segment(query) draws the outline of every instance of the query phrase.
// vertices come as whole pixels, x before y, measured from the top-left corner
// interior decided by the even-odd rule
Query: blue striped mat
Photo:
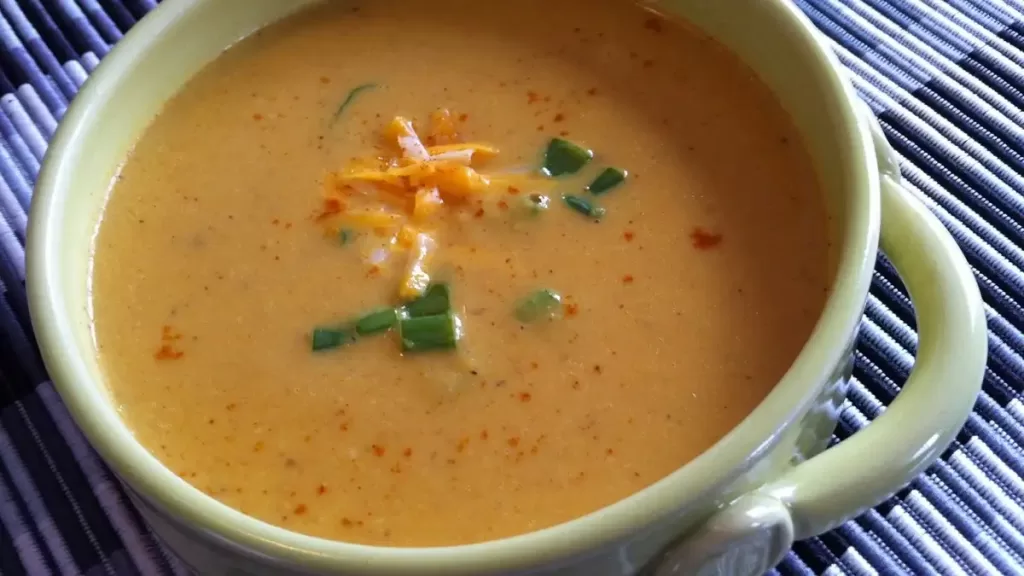
[[[861,95],[879,117],[885,132],[901,156],[904,175],[961,244],[981,285],[991,332],[990,359],[983,392],[967,424],[940,462],[894,498],[823,537],[798,543],[775,572],[779,574],[1024,574],[1024,356],[1024,119],[1024,0],[794,0],[829,38]],[[24,288],[24,236],[33,183],[49,139],[74,94],[113,43],[156,3],[152,0],[0,0],[0,357],[0,574],[185,574],[154,539],[113,478],[73,424],[43,370],[30,330]],[[856,356],[855,379],[836,434],[837,442],[866,425],[894,398],[911,367],[917,342],[911,305],[892,266],[882,257],[876,268]]]

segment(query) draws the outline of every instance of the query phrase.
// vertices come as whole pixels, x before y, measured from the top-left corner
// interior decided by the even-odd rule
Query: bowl
[[[901,183],[898,166],[875,118],[857,100],[836,59],[809,21],[787,0],[655,0],[649,4],[658,11],[680,15],[731,49],[761,77],[792,117],[807,145],[822,183],[835,232],[837,270],[823,314],[791,368],[758,407],[714,446],[669,476],[615,504],[563,524],[524,535],[472,545],[431,548],[383,548],[317,539],[259,521],[221,504],[174,475],[136,441],[105,386],[90,327],[89,276],[92,239],[115,172],[156,112],[192,75],[240,38],[311,4],[313,0],[166,0],[135,26],[98,67],[70,107],[51,144],[36,187],[28,232],[27,279],[33,325],[50,375],[79,427],[119,478],[153,530],[185,564],[202,574],[341,574],[365,576],[504,574],[620,575],[635,574],[761,574],[780,560],[794,540],[822,533],[890,496],[940,456],[966,419],[980,389],[988,346],[981,297],[969,266],[946,230]],[[852,350],[865,303],[879,242],[902,276],[914,302],[920,336],[916,366],[899,395],[880,417],[849,439],[827,449],[852,370]]]

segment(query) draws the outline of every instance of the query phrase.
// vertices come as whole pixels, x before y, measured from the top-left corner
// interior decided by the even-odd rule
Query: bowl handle
[[[848,439],[789,469],[779,478],[733,501],[663,557],[652,573],[657,576],[700,574],[759,575],[779,562],[794,541],[821,534],[882,501],[913,480],[940,456],[966,421],[979,393],[987,358],[986,320],[979,290],[966,259],[941,223],[901,184],[898,163],[873,114],[864,105],[880,166],[882,209],[881,246],[899,272],[910,293],[916,311],[919,341],[915,365],[901,392],[881,416]]]

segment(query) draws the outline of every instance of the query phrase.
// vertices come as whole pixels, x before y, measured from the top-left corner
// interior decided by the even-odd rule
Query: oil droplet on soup
[[[821,311],[829,278],[825,208],[811,163],[788,116],[752,72],[722,47],[682,23],[662,19],[628,3],[538,0],[503,3],[438,0],[427,11],[411,0],[316,7],[241,41],[192,79],[165,107],[138,141],[116,180],[96,239],[93,294],[99,357],[126,421],[143,444],[180,477],[230,506],[284,528],[333,539],[391,546],[426,546],[471,543],[528,532],[585,515],[653,484],[712,445],[755,408],[793,362]],[[410,306],[439,286],[446,287],[445,299]]]

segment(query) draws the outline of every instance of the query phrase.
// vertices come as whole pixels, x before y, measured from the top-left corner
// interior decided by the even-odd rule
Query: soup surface
[[[243,40],[198,74],[161,112],[138,142],[116,180],[94,244],[93,311],[99,356],[123,416],[141,443],[186,481],[232,507],[282,527],[332,539],[395,546],[457,545],[519,534],[579,517],[655,483],[719,440],[761,401],[794,360],[822,309],[828,284],[827,214],[808,156],[785,112],[749,69],[714,41],[626,2],[523,0],[512,2],[377,0],[317,7]],[[411,327],[349,340],[344,322],[421,291],[424,274],[447,286],[463,333],[455,349],[402,353]],[[558,179],[537,172],[554,137],[595,151],[589,163],[571,144],[564,162],[586,165]],[[395,116],[411,118],[424,145],[448,144],[452,161],[425,162]],[[600,195],[584,189],[608,166],[628,171],[625,182]],[[521,314],[543,288],[539,320]],[[317,336],[324,351],[311,350],[311,329],[334,325]],[[561,198],[569,192],[579,199],[574,208]],[[483,142],[499,150],[460,146]]]

